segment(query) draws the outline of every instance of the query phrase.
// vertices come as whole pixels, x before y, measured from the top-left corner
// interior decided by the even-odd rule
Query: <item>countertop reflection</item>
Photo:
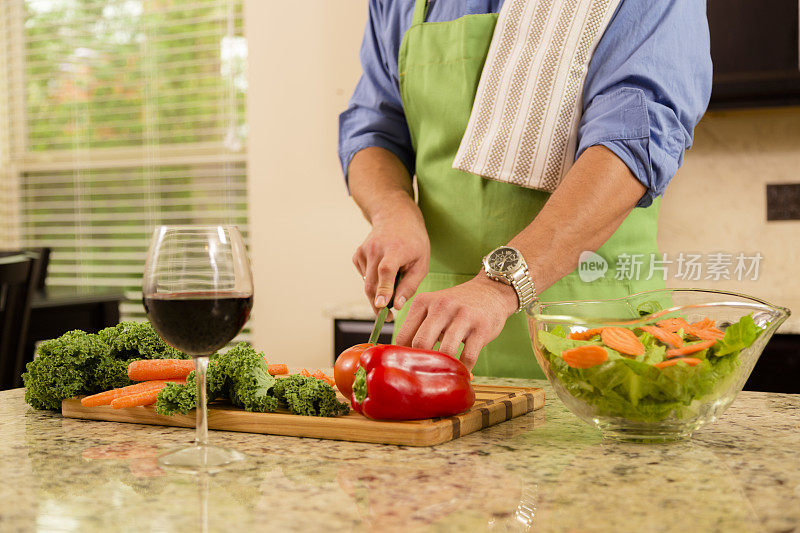
[[[0,528],[4,531],[245,531],[251,529],[285,531],[445,531],[449,530],[536,531],[791,531],[800,529],[800,396],[743,392],[720,421],[699,431],[692,442],[669,445],[641,445],[602,442],[599,433],[569,413],[545,382],[533,382],[546,389],[547,401],[545,409],[432,448],[416,448],[212,431],[212,441],[247,453],[248,461],[231,470],[200,477],[164,471],[155,462],[159,452],[191,441],[194,430],[66,419],[57,414],[32,410],[24,403],[22,389],[0,392]],[[480,379],[484,384],[531,385],[530,380]]]

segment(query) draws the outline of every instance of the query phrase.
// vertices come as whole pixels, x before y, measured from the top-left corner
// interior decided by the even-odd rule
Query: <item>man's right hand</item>
[[[349,185],[351,194],[372,226],[372,230],[353,256],[353,262],[365,281],[365,292],[375,311],[385,306],[391,298],[397,274],[402,273],[403,277],[395,293],[394,308],[399,310],[407,300],[411,298],[429,269],[430,244],[422,213],[415,202],[411,176],[399,158],[390,151],[379,147],[369,147],[357,152],[349,164]]]
[[[353,257],[353,262],[365,281],[365,292],[375,311],[385,306],[391,298],[396,276],[400,273],[404,274],[395,293],[394,308],[399,310],[407,300],[411,298],[428,271],[430,254],[430,243],[421,213],[415,204],[400,200],[389,215],[373,217],[373,228],[365,240],[357,249]]]

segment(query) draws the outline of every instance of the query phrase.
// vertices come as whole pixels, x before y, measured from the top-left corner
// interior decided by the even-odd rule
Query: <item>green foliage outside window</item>
[[[25,73],[28,149],[34,151],[135,146],[147,143],[243,142],[246,83],[246,47],[244,43],[240,1],[208,0],[204,2],[172,0],[29,0],[25,5],[26,68]],[[236,105],[236,123],[230,124],[230,103]]]
[[[229,223],[240,225],[247,236],[245,147],[246,137],[245,106],[247,49],[243,34],[242,0],[24,0],[22,17],[24,113],[12,114],[12,121],[24,116],[23,160],[53,157],[66,163],[59,168],[29,169],[20,164],[22,243],[26,246],[49,246],[54,248],[48,285],[111,286],[125,290],[130,299],[123,309],[123,319],[143,316],[139,294],[144,257],[153,227],[158,224],[196,224]],[[166,161],[161,157],[172,147],[203,154],[203,161]],[[121,152],[130,164],[114,164]],[[80,165],[83,160],[92,160],[92,166]]]

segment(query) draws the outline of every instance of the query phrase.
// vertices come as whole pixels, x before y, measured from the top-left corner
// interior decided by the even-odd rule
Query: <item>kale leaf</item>
[[[338,401],[334,389],[327,383],[317,378],[296,374],[277,380],[273,388],[273,394],[281,403],[286,405],[293,414],[312,416],[319,416],[330,417],[347,414],[349,410],[348,404]]]

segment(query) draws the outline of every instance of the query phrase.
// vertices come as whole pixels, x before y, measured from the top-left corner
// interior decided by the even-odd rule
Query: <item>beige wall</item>
[[[696,282],[672,281],[671,285],[712,287],[742,292],[763,298],[773,303],[790,307],[795,313],[783,330],[800,332],[800,221],[780,221],[766,222],[766,196],[765,187],[767,183],[800,183],[800,108],[776,108],[756,110],[716,111],[707,113],[696,130],[694,147],[686,156],[685,162],[670,186],[664,199],[659,234],[661,249],[673,257],[682,252],[715,253],[761,253],[763,257],[758,281],[708,281]]]
[[[332,321],[322,313],[326,306],[361,301],[361,281],[349,263],[352,253],[368,228],[344,192],[336,155],[337,115],[343,109],[360,73],[357,55],[366,15],[366,0],[283,2],[268,0],[246,0],[246,27],[250,60],[250,80],[248,104],[251,250],[256,281],[254,343],[274,360],[302,366],[328,366],[332,350]],[[761,252],[765,257],[759,282],[700,282],[704,285],[748,292],[797,309],[794,326],[800,332],[800,280],[797,266],[800,262],[800,222],[765,222],[765,183],[798,182],[800,178],[800,109],[783,108],[775,110],[718,112],[707,115],[696,132],[696,143],[664,199],[660,236],[661,247],[672,256],[680,252]]]
[[[330,366],[332,347],[332,324],[322,311],[327,305],[360,299],[361,280],[352,267],[351,256],[368,228],[344,189],[336,153],[338,113],[343,110],[359,74],[358,52],[366,18],[366,1],[307,0],[302,2],[280,2],[273,0],[245,0],[246,34],[250,56],[248,110],[249,144],[249,208],[252,256],[256,288],[253,343],[273,360],[297,365]]]

